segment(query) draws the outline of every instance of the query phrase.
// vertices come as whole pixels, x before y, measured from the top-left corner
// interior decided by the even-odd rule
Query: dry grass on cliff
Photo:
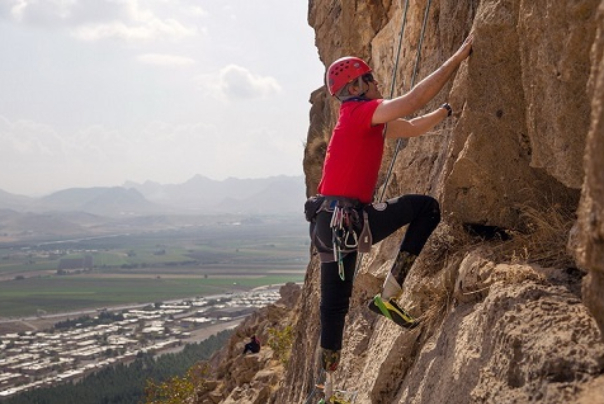
[[[453,296],[457,274],[457,268],[467,253],[483,243],[488,243],[493,255],[491,259],[498,263],[508,262],[512,264],[538,264],[545,267],[565,268],[574,266],[574,261],[566,247],[569,232],[575,220],[574,212],[559,205],[553,204],[547,208],[521,207],[521,217],[525,230],[521,232],[509,232],[510,239],[505,241],[496,238],[489,241],[470,232],[463,224],[452,221],[441,223],[430,238],[421,255],[421,271],[418,275],[420,284],[414,292],[423,296],[418,300],[419,310],[422,314],[420,321],[432,329],[439,323],[450,308],[454,300]],[[541,277],[526,267],[520,266],[509,267],[499,280],[507,284],[514,283],[521,283],[529,279],[540,281]]]
[[[545,267],[555,267],[564,268],[574,266],[574,261],[566,247],[569,232],[575,220],[574,212],[559,205],[553,204],[546,208],[537,208],[526,206],[521,207],[521,217],[525,230],[521,232],[509,232],[511,239],[504,241],[497,237],[489,241],[470,232],[463,224],[452,221],[442,223],[432,235],[421,256],[422,261],[430,264],[422,265],[421,282],[422,293],[425,297],[423,301],[428,303],[426,307],[422,307],[422,323],[436,325],[453,303],[453,293],[455,285],[456,269],[463,258],[469,251],[486,242],[493,253],[492,259],[496,262],[509,262],[513,264],[538,264]],[[527,279],[531,279],[535,276],[524,271],[506,271],[504,283],[520,283]]]
[[[432,275],[448,265],[450,261],[462,256],[481,241],[476,238],[471,236],[464,230],[462,225],[456,222],[442,222],[429,239],[421,255],[423,261],[431,263],[425,267],[428,271],[422,275]]]
[[[425,302],[428,302],[428,306],[422,310],[422,315],[417,319],[430,330],[434,330],[450,309],[453,302],[453,287],[445,276],[437,276],[422,283],[421,287]]]
[[[421,255],[421,262],[426,264],[421,265],[421,273],[418,277],[422,280],[417,293],[422,295],[420,306],[422,314],[419,320],[430,329],[434,329],[448,311],[453,303],[453,294],[457,272],[457,267],[467,252],[476,246],[479,241],[468,234],[458,222],[443,222],[431,236]]]
[[[574,211],[556,204],[540,209],[528,206],[521,207],[521,219],[526,230],[522,232],[513,232],[511,240],[504,242],[495,249],[496,253],[503,259],[512,263],[534,263],[546,267],[566,268],[575,266],[574,260],[567,248],[568,237],[573,224],[576,219]]]

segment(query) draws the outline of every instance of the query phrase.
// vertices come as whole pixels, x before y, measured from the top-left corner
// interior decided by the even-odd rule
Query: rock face
[[[406,1],[314,0],[309,2],[309,24],[314,28],[320,57],[326,66],[339,57],[353,55],[367,59],[386,94],[400,95],[447,60],[471,31],[475,35],[474,52],[445,89],[425,109],[431,110],[447,100],[456,113],[430,134],[401,144],[397,155],[394,142],[387,144],[381,179],[385,197],[408,193],[429,193],[442,203],[443,221],[411,271],[401,302],[422,319],[422,326],[408,332],[372,315],[365,307],[367,300],[379,290],[402,236],[401,232],[379,244],[362,260],[348,316],[342,362],[336,376],[339,388],[358,391],[357,403],[514,403],[531,402],[564,403],[603,402],[604,332],[604,4],[601,0],[552,1],[548,0],[442,0],[438,2],[409,2],[399,62],[394,68]],[[318,257],[312,253],[299,307],[295,346],[280,389],[271,395],[270,403],[304,403],[312,391],[317,373],[320,298]],[[322,87],[312,94],[311,122],[304,159],[308,195],[314,194],[321,174],[321,166],[339,106]],[[384,176],[395,155],[391,176]]]
[[[196,397],[192,398],[191,403],[198,404],[266,404],[282,377],[284,359],[279,357],[283,353],[272,349],[275,347],[273,332],[282,330],[289,325],[297,322],[296,318],[298,314],[294,309],[298,304],[301,291],[299,285],[288,283],[280,288],[281,299],[275,303],[259,310],[243,321],[236,329],[228,344],[210,360],[211,375],[209,379],[204,379],[204,383],[197,388]],[[261,340],[261,351],[256,354],[248,353],[243,355],[244,347],[252,335],[256,335]]]
[[[584,282],[583,294],[584,300],[599,324],[601,330],[604,334],[604,203],[604,97],[604,4],[600,4],[597,17],[597,31],[591,55],[593,61],[590,80],[591,106],[591,125],[586,141],[588,146],[584,157],[585,167],[585,175],[579,212],[579,240],[577,250],[577,256],[580,263],[591,271]]]
[[[326,66],[339,57],[355,54],[371,64],[384,94],[401,95],[447,60],[471,31],[475,35],[474,52],[443,91],[426,108],[426,112],[448,100],[456,113],[431,133],[396,145],[395,141],[386,145],[379,195],[387,197],[411,192],[433,195],[442,203],[443,219],[413,267],[406,282],[401,304],[421,319],[421,326],[407,332],[366,310],[367,300],[380,290],[402,236],[402,231],[378,244],[361,261],[347,319],[341,365],[336,373],[337,387],[358,392],[356,404],[431,403],[604,403],[604,138],[604,0],[450,0],[416,2],[384,0],[310,0],[308,19],[315,32],[319,56]],[[234,375],[208,399],[223,402],[310,403],[318,372],[320,277],[318,256],[312,250],[306,278],[294,309],[281,319],[292,324],[294,340],[290,359],[283,368],[267,359],[246,365],[249,374]],[[314,194],[321,175],[322,163],[339,106],[322,87],[311,94],[310,125],[304,159],[308,195]],[[404,20],[404,34],[398,64],[399,37]],[[234,364],[232,352],[223,370]],[[385,176],[392,161],[392,175]]]

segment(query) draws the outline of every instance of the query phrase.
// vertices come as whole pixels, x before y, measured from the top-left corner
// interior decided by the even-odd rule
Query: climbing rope
[[[396,72],[398,67],[404,34],[407,18],[407,13],[409,4],[409,0],[406,0],[405,2],[401,26],[398,43],[397,51],[395,61],[395,63],[393,67],[391,84],[390,93],[390,97],[391,99],[394,95],[396,79]]]
[[[410,89],[415,85],[417,74],[425,32],[431,4],[431,0],[428,0],[425,12],[424,17],[422,28],[418,42],[416,58],[411,82]],[[395,163],[399,152],[402,147],[404,141],[406,144],[406,139],[400,138],[397,141],[394,153],[384,182],[381,195],[378,201],[382,203],[385,194],[388,183],[392,173],[393,169]],[[384,130],[384,137],[385,135],[385,131],[386,127]],[[397,60],[398,62],[398,55]],[[400,48],[399,51],[400,54]],[[395,67],[396,70],[396,64]]]
[[[310,393],[307,397],[305,404],[312,404],[312,400],[314,397],[317,392],[318,394],[320,382],[321,383],[322,383],[322,379],[325,375],[325,372],[323,368],[320,368],[320,371],[316,381],[311,392]]]
[[[401,28],[399,33],[398,44],[396,53],[395,62],[392,70],[392,74],[390,90],[389,99],[393,98],[395,89],[396,81],[396,73],[398,69],[399,62],[406,25],[407,19],[407,14],[409,6],[409,0],[405,0],[404,8],[401,23]],[[355,278],[362,264],[364,256],[361,252],[357,259],[353,280]],[[385,138],[387,129],[387,124],[385,124],[383,130],[382,137]]]
[[[407,19],[407,13],[409,4],[409,0],[406,0],[405,2],[399,37],[398,47],[394,65],[393,67],[390,92],[390,98],[393,98],[394,94],[396,79],[396,74],[398,67],[402,45]],[[431,3],[432,0],[428,0],[424,15],[424,18],[419,40],[418,39],[417,52],[411,81],[410,90],[414,86],[416,78],[426,29]],[[400,138],[397,141],[394,153],[382,187],[382,192],[377,202],[383,202],[384,196],[397,156],[403,144],[406,139]],[[354,276],[355,277],[360,269],[364,257],[363,254],[359,254],[356,265]],[[387,123],[384,127],[382,135],[385,139],[387,127]]]

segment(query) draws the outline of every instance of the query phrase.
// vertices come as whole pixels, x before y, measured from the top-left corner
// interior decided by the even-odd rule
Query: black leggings
[[[409,225],[403,240],[400,246],[400,250],[409,252],[415,255],[419,255],[427,240],[440,221],[440,211],[438,202],[434,198],[424,195],[407,195],[384,202],[367,205],[363,208],[368,214],[369,225],[371,231],[373,244],[381,241],[401,227]],[[357,251],[345,255],[343,260],[345,279],[340,279],[337,262],[321,262],[321,348],[333,350],[341,350],[345,319],[349,306],[349,300],[352,294],[354,272],[356,267]],[[328,212],[321,212],[317,215],[316,222],[311,224],[311,232],[322,242],[314,244],[331,245],[331,230],[329,226],[332,214]]]

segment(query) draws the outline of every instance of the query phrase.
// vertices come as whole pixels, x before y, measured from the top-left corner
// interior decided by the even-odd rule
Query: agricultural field
[[[261,286],[303,281],[310,248],[306,221],[281,220],[222,223],[173,229],[136,232],[99,237],[84,237],[80,239],[38,241],[29,243],[0,244],[0,318],[16,318],[70,312],[86,309],[122,306],[249,290]]]

